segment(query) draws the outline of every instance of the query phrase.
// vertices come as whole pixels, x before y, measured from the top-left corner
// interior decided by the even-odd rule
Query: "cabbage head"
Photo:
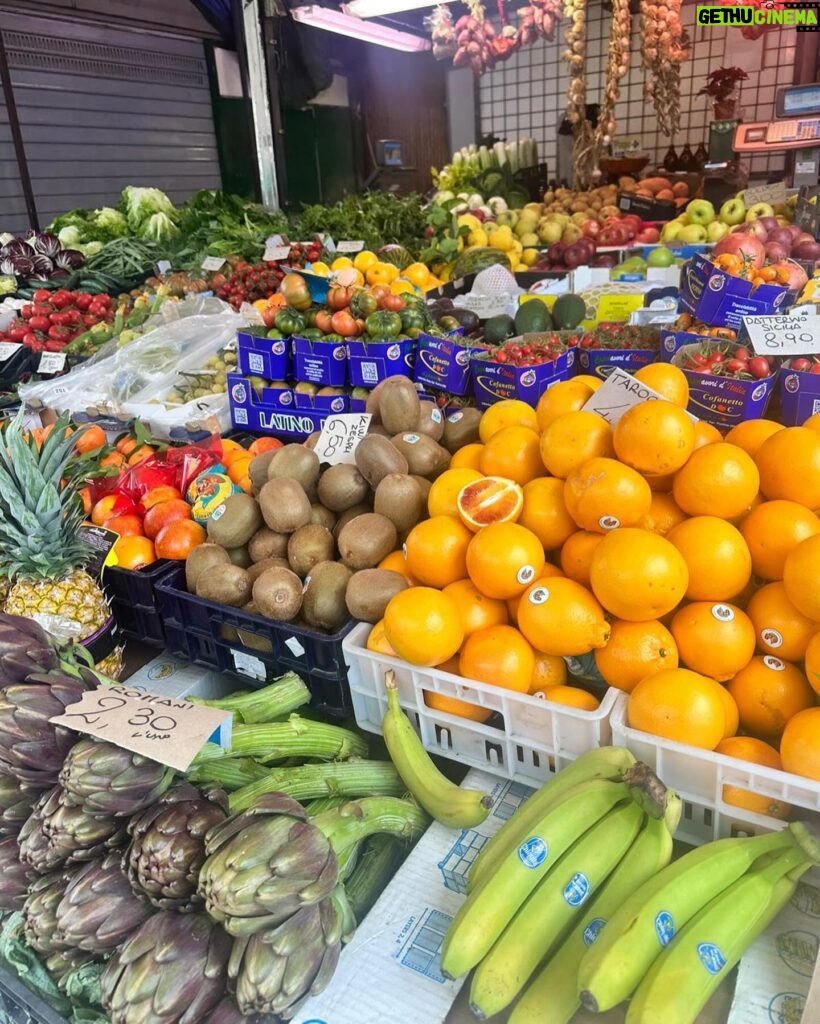
[[[86,237],[104,242],[128,235],[129,231],[129,226],[124,214],[111,207],[104,207],[95,211],[89,225]]]
[[[131,230],[141,235],[143,225],[156,214],[163,214],[170,219],[175,219],[177,211],[167,195],[159,189],[150,187],[127,186],[123,191],[122,196],[121,207],[124,211]]]

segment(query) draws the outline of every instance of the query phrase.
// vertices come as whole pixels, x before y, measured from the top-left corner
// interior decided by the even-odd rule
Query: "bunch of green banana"
[[[602,748],[583,755],[530,798],[486,846],[468,878],[468,897],[453,921],[441,948],[442,973],[455,978],[476,967],[470,991],[470,1005],[475,1015],[483,1019],[500,1012],[516,998],[541,963],[571,934],[582,917],[587,919],[587,902],[614,890],[619,895],[609,901],[613,907],[671,856],[671,839],[680,818],[681,804],[676,794],[664,787],[653,773],[623,748]],[[574,982],[565,999],[571,1003],[566,1020],[580,1004]],[[549,997],[549,1024],[558,1024]]]
[[[780,832],[753,837],[724,839],[699,847],[657,873],[621,902],[597,940],[582,956],[576,975],[579,1000],[592,1011],[604,1011],[631,997],[626,1024],[691,1024],[720,983],[789,900],[802,873],[820,862],[820,842],[804,823],[795,822]],[[510,1020],[516,1024],[539,1018],[522,1014]]]

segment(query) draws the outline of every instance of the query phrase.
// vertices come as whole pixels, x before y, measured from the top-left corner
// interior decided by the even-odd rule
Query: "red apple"
[[[636,233],[642,230],[643,226],[643,222],[641,218],[635,214],[628,214],[621,218],[621,223],[625,225],[629,225],[634,228],[635,232]]]
[[[788,224],[785,228],[791,235],[793,240],[803,232],[801,228],[794,224]]]
[[[767,241],[768,232],[760,220],[744,223],[745,233],[751,234],[762,242]]]
[[[795,236],[793,243],[795,247],[804,243],[813,243],[817,240],[810,233],[802,231]]]
[[[769,217],[765,215],[764,217],[758,218],[756,222],[764,227],[767,233],[771,232],[775,228],[779,227],[777,220],[774,216]]]
[[[645,227],[636,236],[635,240],[640,243],[645,244],[654,244],[659,241],[660,235],[657,229],[653,227]]]
[[[763,266],[765,255],[763,243],[749,230],[748,232],[729,233],[716,243],[712,250],[712,255],[717,256],[723,253],[735,254],[750,261],[753,267],[758,268]]]
[[[573,243],[566,248],[563,254],[563,262],[568,269],[574,269],[582,264],[585,258],[584,252],[579,243]]]
[[[785,246],[778,242],[771,241],[767,241],[764,247],[765,257],[769,263],[776,263],[781,262],[787,259],[789,254],[789,250]]]
[[[566,244],[562,242],[558,242],[551,244],[547,251],[547,258],[554,263],[560,263],[562,260],[564,252],[566,248]]]
[[[589,219],[581,223],[581,229],[584,236],[594,238],[598,235],[601,229],[601,226],[597,220]]]
[[[787,228],[778,226],[768,232],[767,243],[776,243],[782,246],[788,252],[791,248],[793,243],[792,234]]]
[[[805,239],[799,238],[795,242],[790,253],[793,257],[804,261],[813,262],[820,258],[820,242],[810,239]]]

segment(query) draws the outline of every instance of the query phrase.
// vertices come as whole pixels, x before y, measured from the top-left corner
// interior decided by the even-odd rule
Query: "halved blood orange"
[[[484,527],[492,524],[516,522],[520,516],[523,508],[523,491],[520,485],[504,477],[488,476],[471,482],[463,487],[457,496],[457,509],[462,520],[469,529],[476,532]]]

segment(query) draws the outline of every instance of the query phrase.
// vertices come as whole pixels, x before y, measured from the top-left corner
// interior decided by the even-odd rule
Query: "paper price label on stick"
[[[172,265],[170,261],[166,260],[157,261],[156,268],[157,273],[159,276],[163,276],[167,274],[171,271]]]
[[[333,465],[345,463],[351,464],[355,463],[355,452],[358,445],[367,434],[372,416],[366,413],[357,414],[340,414],[329,417],[324,423],[320,436],[314,449],[321,462]]]
[[[5,362],[11,358],[23,347],[21,343],[5,342],[0,342],[0,362]]]
[[[229,712],[200,706],[185,700],[155,694],[117,684],[85,692],[80,701],[68,706],[64,712],[49,721],[81,733],[97,737],[181,771],[186,771],[202,746],[210,740],[228,748],[230,744],[232,716]]]
[[[37,372],[42,374],[59,373],[64,369],[67,356],[65,352],[43,352],[38,367]]]
[[[613,428],[629,409],[646,401],[667,400],[662,396],[625,371],[616,368],[598,389],[584,406],[584,410],[594,412],[601,416]],[[687,413],[695,423],[698,419],[691,414]]]
[[[338,243],[335,250],[339,253],[358,253],[364,249],[364,240],[345,240]]]
[[[766,203],[773,206],[780,203],[785,203],[786,199],[786,185],[784,181],[775,183],[746,189],[744,195],[744,202],[747,210],[756,204],[761,203]]]
[[[288,246],[279,245],[266,248],[263,257],[263,262],[276,262],[287,259],[290,253],[290,247]]]
[[[224,258],[216,257],[206,257],[201,264],[201,269],[214,272],[218,271],[221,269],[225,262]]]
[[[787,357],[820,353],[820,316],[815,315],[798,318],[787,315],[779,316],[743,316],[743,327],[755,352],[761,355]]]

